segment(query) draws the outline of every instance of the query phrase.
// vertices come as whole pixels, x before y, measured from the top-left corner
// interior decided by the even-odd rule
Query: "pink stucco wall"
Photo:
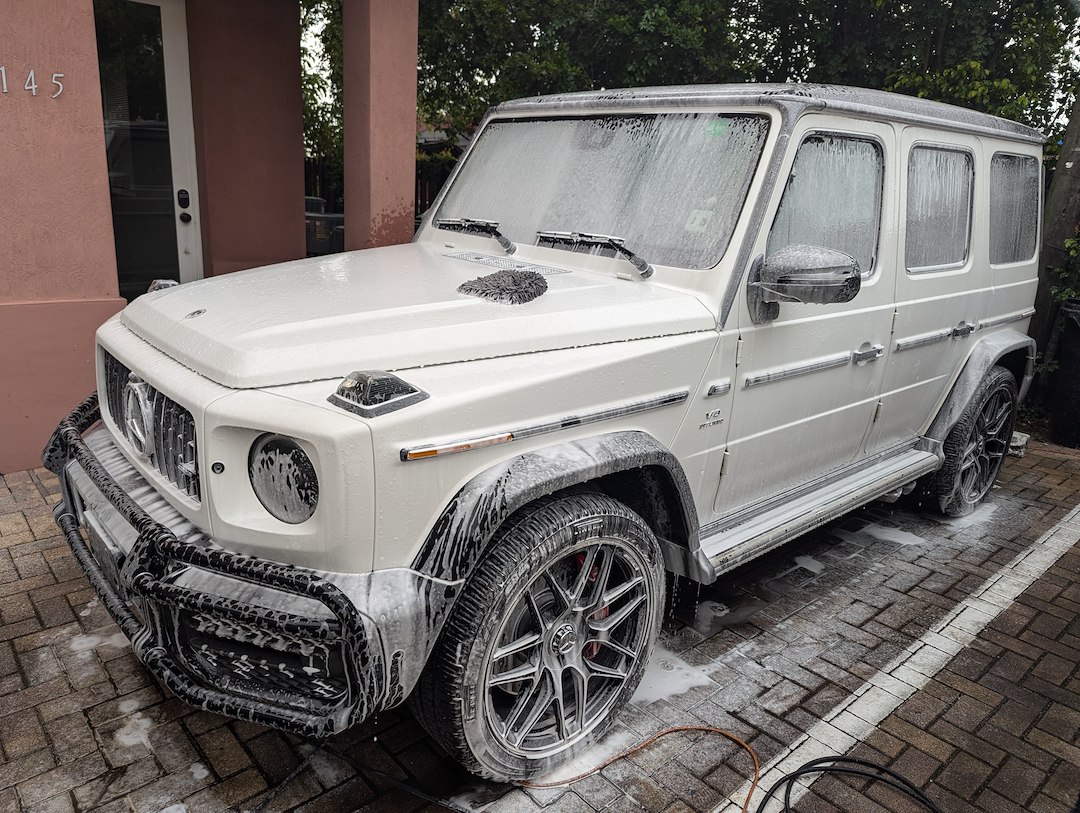
[[[349,0],[343,4],[345,200],[345,248],[356,249],[408,242],[413,233],[415,179],[418,0]]]
[[[40,451],[57,420],[93,388],[92,353],[94,328],[124,303],[118,298],[94,27],[92,0],[0,0],[0,63],[6,67],[8,92],[0,95],[0,474],[40,465]],[[30,69],[36,71],[37,95],[23,89]],[[53,73],[62,73],[63,92],[54,99]]]
[[[205,277],[305,256],[303,139],[300,61],[300,16],[295,0],[187,0],[187,14],[196,146],[199,173]]]

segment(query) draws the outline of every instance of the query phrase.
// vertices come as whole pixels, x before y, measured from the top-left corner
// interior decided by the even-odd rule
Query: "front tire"
[[[664,567],[659,546],[650,528],[637,514],[610,497],[589,493],[544,500],[519,512],[502,529],[468,581],[440,637],[411,700],[419,719],[441,746],[475,774],[502,781],[528,779],[546,773],[573,758],[603,734],[639,684],[659,628],[664,604]]]
[[[945,463],[935,476],[932,488],[942,514],[955,517],[970,514],[993,486],[1008,450],[1016,415],[1017,385],[1011,372],[1000,366],[994,366],[986,375],[960,419],[950,432],[944,443]]]

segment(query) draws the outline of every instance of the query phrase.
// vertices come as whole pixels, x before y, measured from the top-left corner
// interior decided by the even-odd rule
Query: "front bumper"
[[[62,478],[63,496],[55,511],[56,520],[105,608],[131,642],[135,654],[163,684],[184,701],[209,711],[264,724],[309,737],[325,737],[403,700],[422,668],[455,585],[432,581],[412,571],[394,570],[363,574],[331,574],[227,552],[187,522],[150,487],[111,442],[104,428],[82,437],[101,416],[94,393],[60,423],[43,455],[46,466]]]

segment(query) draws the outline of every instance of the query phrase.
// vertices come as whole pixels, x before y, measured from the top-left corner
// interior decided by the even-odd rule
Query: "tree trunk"
[[[1039,278],[1035,304],[1036,312],[1030,323],[1029,335],[1036,340],[1039,350],[1045,353],[1051,335],[1058,304],[1052,301],[1050,289],[1052,283],[1048,268],[1065,266],[1066,258],[1064,244],[1066,240],[1075,236],[1080,215],[1080,93],[1078,93],[1045,203],[1043,239],[1039,268]]]

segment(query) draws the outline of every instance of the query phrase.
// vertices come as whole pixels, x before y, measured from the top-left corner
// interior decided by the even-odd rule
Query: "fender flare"
[[[555,444],[508,459],[477,475],[464,485],[442,511],[414,560],[413,569],[430,576],[448,581],[465,580],[473,570],[495,533],[514,512],[541,497],[603,476],[646,467],[659,467],[666,470],[677,491],[686,531],[686,548],[670,540],[659,538],[668,569],[693,577],[699,573],[712,581],[714,571],[700,549],[698,519],[688,481],[679,461],[666,447],[649,434],[639,431],[622,431]]]
[[[967,407],[980,383],[988,371],[1006,355],[1019,350],[1026,351],[1023,373],[1018,382],[1018,396],[1021,401],[1026,394],[1033,378],[1036,347],[1034,339],[1013,329],[1006,329],[981,338],[973,349],[946,399],[924,436],[930,440],[944,441]]]

